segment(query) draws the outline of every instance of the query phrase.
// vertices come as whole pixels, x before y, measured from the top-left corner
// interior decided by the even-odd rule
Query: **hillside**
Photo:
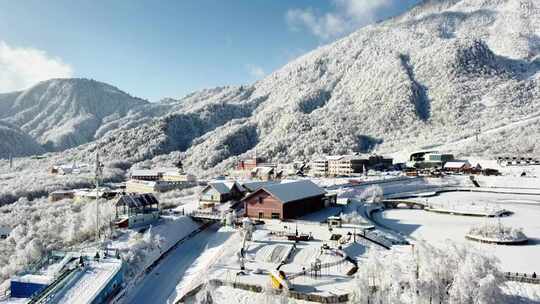
[[[43,148],[29,136],[23,132],[15,126],[8,124],[4,122],[0,121],[0,138],[3,140],[0,140],[0,155],[4,155],[9,157],[9,155],[16,156],[25,156],[44,153],[45,152]]]
[[[43,146],[46,150],[53,151],[62,150],[92,141],[109,131],[112,127],[117,128],[116,121],[130,114],[133,109],[147,104],[146,101],[131,96],[110,85],[87,79],[54,79],[42,82],[24,91],[0,95],[0,120],[16,125]]]
[[[376,151],[390,153],[427,147],[439,147],[460,153],[488,154],[509,153],[540,155],[538,123],[540,99],[540,4],[533,0],[430,0],[422,3],[403,15],[364,28],[334,43],[319,48],[293,61],[263,79],[249,86],[217,88],[201,91],[177,100],[171,99],[137,108],[126,115],[98,128],[89,128],[97,131],[79,141],[64,140],[62,136],[20,123],[22,129],[36,136],[42,130],[39,142],[81,143],[98,133],[97,140],[65,152],[71,158],[88,158],[99,146],[109,159],[124,159],[135,162],[157,157],[161,160],[182,158],[187,167],[200,173],[228,166],[238,157],[254,153],[275,160],[310,159],[314,154]]]

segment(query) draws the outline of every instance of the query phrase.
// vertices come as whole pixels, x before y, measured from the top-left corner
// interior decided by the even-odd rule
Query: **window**
[[[259,212],[258,214],[258,218],[260,219],[264,217],[264,213],[263,212]]]
[[[280,213],[272,213],[271,216],[272,219],[280,219]]]

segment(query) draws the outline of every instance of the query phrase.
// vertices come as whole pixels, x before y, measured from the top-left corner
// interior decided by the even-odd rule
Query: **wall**
[[[259,212],[264,212],[264,218],[271,218],[271,213],[278,213],[282,216],[279,217],[282,218],[283,212],[283,204],[279,201],[264,191],[260,190],[257,193],[244,202],[245,206],[246,213],[248,217],[257,218],[259,217]],[[261,202],[258,200],[261,199]]]
[[[290,219],[299,217],[305,215],[309,213],[315,212],[324,208],[324,204],[323,200],[324,196],[319,196],[305,199],[285,204],[283,208],[284,218]]]

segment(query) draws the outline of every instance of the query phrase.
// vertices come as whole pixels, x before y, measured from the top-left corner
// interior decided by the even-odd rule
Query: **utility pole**
[[[9,164],[10,172],[13,168],[13,158],[11,152],[9,155]]]
[[[99,151],[100,150],[96,151],[95,173],[95,180],[96,202],[96,241],[98,242],[98,246],[99,246],[100,236],[99,213],[99,182],[103,172],[103,166],[99,158]]]

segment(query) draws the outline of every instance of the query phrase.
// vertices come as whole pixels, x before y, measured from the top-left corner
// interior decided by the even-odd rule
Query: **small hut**
[[[138,194],[124,195],[119,198],[115,205],[116,213],[116,226],[123,228],[129,228],[151,224],[159,218],[159,203],[156,197],[152,194],[146,193],[148,194]]]

